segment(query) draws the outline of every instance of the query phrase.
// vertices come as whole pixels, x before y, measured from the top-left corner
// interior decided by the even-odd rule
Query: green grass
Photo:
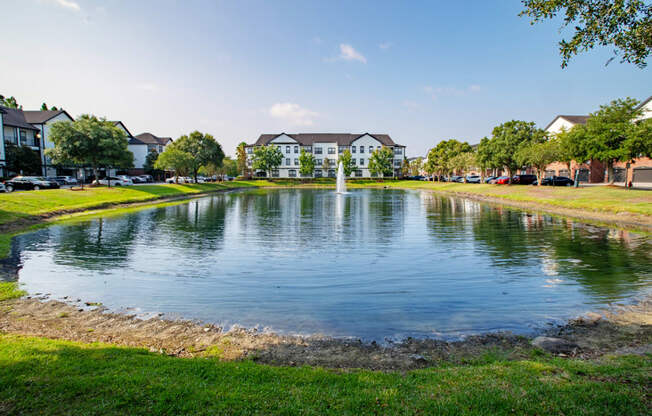
[[[12,299],[19,298],[27,294],[26,292],[19,289],[17,282],[0,282],[0,301]]]
[[[649,415],[650,357],[618,357],[598,363],[547,358],[518,361],[492,361],[474,365],[441,367],[404,373],[387,373],[368,371],[339,371],[316,368],[271,367],[250,362],[222,362],[213,358],[180,359],[134,349],[101,344],[89,344],[5,335],[0,335],[0,414],[148,415],[153,414],[290,414],[313,415],[417,414],[466,415],[558,414],[571,415]]]
[[[84,191],[65,189],[17,192],[0,194],[0,225],[22,218],[70,210],[83,210],[115,204],[141,202],[163,198],[221,190],[230,188],[252,186],[251,182],[228,182],[226,183],[194,184],[185,184],[147,185],[128,187],[112,187],[85,188]]]

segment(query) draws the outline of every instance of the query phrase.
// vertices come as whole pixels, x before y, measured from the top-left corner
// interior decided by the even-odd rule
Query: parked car
[[[107,177],[94,182],[96,184],[111,186],[117,187],[122,186],[129,186],[133,185],[133,180],[132,182],[129,178],[125,179],[121,177]]]
[[[541,185],[544,186],[573,186],[575,182],[571,179],[567,177],[557,176],[553,176],[551,177],[547,177],[543,179],[542,178]]]
[[[177,183],[181,184],[192,183],[192,179],[187,177],[178,177],[178,179],[175,175],[175,177],[168,178],[166,179],[166,183]]]
[[[510,177],[508,176],[500,176],[493,181],[493,183],[498,184],[508,184],[510,179]]]
[[[467,175],[466,178],[466,182],[469,183],[477,184],[481,183],[481,177],[478,175]]]
[[[464,177],[460,176],[451,176],[448,181],[450,182],[454,182],[463,183],[464,181]]]
[[[76,178],[69,176],[57,176],[54,178],[58,181],[61,180],[62,182],[63,180],[66,185],[74,185],[78,184],[78,182]]]
[[[484,182],[488,184],[494,183],[496,183],[491,181],[494,181],[498,178],[495,176],[490,176],[486,178],[485,178]]]
[[[154,178],[150,175],[139,175],[140,178],[144,180],[144,182],[149,183],[150,183],[154,182]]]
[[[0,192],[6,192],[6,189],[4,183],[0,183]]]
[[[61,179],[57,177],[46,177],[47,182],[48,181],[52,181],[56,182],[60,186],[67,185],[65,180]]]
[[[424,179],[424,176],[420,175],[416,175],[414,176],[410,176],[405,179],[411,180],[415,180],[420,181]]]
[[[17,176],[10,180],[5,182],[5,187],[7,192],[12,192],[15,190],[29,190],[52,189],[56,189],[60,187],[58,183],[54,181],[50,181],[43,177]]]
[[[144,179],[140,176],[132,176],[130,179],[134,184],[139,183],[146,183],[146,180]]]
[[[533,184],[533,183],[537,182],[537,178],[536,175],[526,174],[522,174],[520,175],[516,175],[512,177],[512,184],[529,185]]]

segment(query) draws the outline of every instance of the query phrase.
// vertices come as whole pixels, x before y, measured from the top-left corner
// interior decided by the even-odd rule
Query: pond
[[[278,333],[313,334],[379,340],[418,337],[457,338],[464,335],[504,330],[527,334],[613,302],[627,302],[650,291],[652,280],[652,242],[649,237],[471,201],[419,191],[364,189],[337,196],[332,190],[296,189],[256,190],[214,195],[171,206],[154,208],[66,225],[57,225],[14,238],[11,256],[3,262],[4,279],[18,279],[26,291],[101,303],[113,310],[195,319],[220,325],[268,328]]]

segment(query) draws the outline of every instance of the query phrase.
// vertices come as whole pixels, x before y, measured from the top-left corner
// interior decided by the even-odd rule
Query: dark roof
[[[588,115],[557,115],[543,130],[547,130],[557,119],[562,118],[574,124],[585,124],[589,117]]]
[[[3,120],[3,124],[8,126],[17,127],[30,130],[39,131],[39,129],[32,125],[27,122],[25,118],[23,110],[5,107],[0,107],[0,109],[4,111]]]
[[[305,133],[293,134],[282,133],[278,134],[262,134],[255,143],[255,146],[267,145],[274,139],[282,135],[286,135],[292,138],[302,145],[312,145],[315,143],[336,143],[340,146],[347,146],[357,139],[367,134],[375,138],[384,145],[391,146],[395,146],[395,144],[389,135],[383,134],[375,134],[365,133],[361,134],[339,133]]]
[[[65,110],[49,110],[47,111],[23,111],[25,119],[28,123],[35,124],[43,124],[55,117],[61,114],[65,114],[69,119],[74,120]]]
[[[109,121],[115,126],[122,125],[122,126],[126,132],[128,137],[131,138],[132,136],[132,135],[123,122],[119,121]]]
[[[173,140],[169,137],[158,137],[150,133],[142,133],[130,139],[129,144],[155,144],[166,145]]]

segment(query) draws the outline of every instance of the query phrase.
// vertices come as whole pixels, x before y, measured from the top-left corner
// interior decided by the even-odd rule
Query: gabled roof
[[[651,96],[646,99],[647,100],[642,101],[636,109],[638,109],[637,110],[642,108],[651,101],[652,101],[652,96]]]
[[[135,136],[130,139],[129,144],[153,144],[166,145],[173,140],[169,137],[158,137],[150,133],[146,132]]]
[[[0,107],[4,114],[3,117],[3,125],[9,126],[38,131],[40,130],[34,126],[26,121],[23,110],[5,107]]]
[[[348,146],[357,139],[363,136],[368,135],[374,138],[384,145],[389,146],[395,146],[395,144],[389,135],[383,134],[375,134],[365,133],[361,134],[341,133],[305,133],[293,134],[281,133],[279,134],[262,134],[258,139],[254,145],[257,146],[266,145],[276,138],[283,135],[289,136],[295,140],[300,144],[306,146],[311,146],[316,143],[336,143],[340,146]]]
[[[560,118],[562,118],[575,125],[578,124],[585,124],[589,117],[588,115],[558,115],[543,129],[546,130],[556,121]]]
[[[126,132],[128,137],[131,138],[132,136],[132,135],[123,122],[119,121],[109,121],[115,126],[121,125],[122,127]]]
[[[28,123],[35,124],[43,124],[55,117],[61,114],[65,114],[70,120],[75,120],[64,110],[49,110],[45,111],[23,111],[25,119]]]

